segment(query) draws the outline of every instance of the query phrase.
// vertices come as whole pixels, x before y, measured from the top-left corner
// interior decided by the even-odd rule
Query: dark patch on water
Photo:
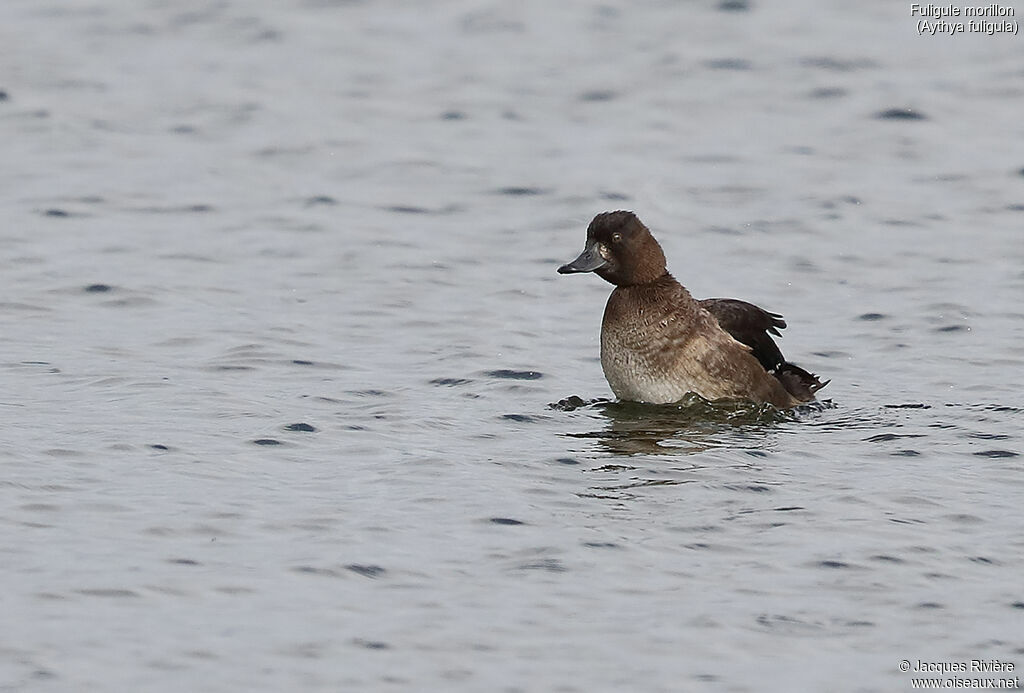
[[[148,446],[153,449],[163,451],[167,451],[170,449],[167,445],[159,444],[152,444]]]
[[[880,554],[878,555],[871,556],[871,560],[888,563],[895,564],[901,564],[905,562],[904,560],[894,556]]]
[[[157,206],[142,207],[135,210],[142,213],[157,214],[203,213],[214,212],[214,207],[208,204],[198,203],[199,204],[181,205]]]
[[[800,59],[800,64],[804,66],[834,72],[849,72],[861,69],[872,68],[876,66],[875,62],[869,59],[859,59],[843,60],[827,56],[809,56]]]
[[[936,610],[945,608],[945,605],[935,602],[921,602],[916,605],[915,608],[922,609]]]
[[[541,418],[523,414],[506,414],[501,416],[501,419],[524,423],[535,423],[542,420]]]
[[[746,71],[752,69],[753,65],[749,60],[738,58],[722,58],[704,61],[704,66],[710,69],[717,70]]]
[[[805,634],[814,633],[820,631],[822,627],[820,623],[811,622],[780,614],[771,615],[765,614],[761,614],[755,620],[762,627],[791,634],[796,634],[800,633]]]
[[[556,460],[557,463],[565,465],[579,465],[579,461],[573,458],[563,457]]]
[[[521,371],[506,369],[499,369],[486,372],[486,375],[497,378],[519,380],[537,380],[543,377],[542,373],[535,371]]]
[[[864,439],[865,442],[886,442],[906,438],[919,438],[926,437],[925,434],[897,434],[888,433],[884,434],[880,434]]]
[[[389,393],[385,391],[374,389],[366,389],[364,390],[350,391],[349,395],[350,394],[358,396],[371,397],[384,397],[389,395]]]
[[[973,453],[976,456],[990,458],[1010,458],[1019,456],[1019,453],[1013,451],[996,449],[981,451]]]
[[[201,565],[199,562],[192,559],[178,558],[173,559],[168,559],[168,563],[178,565],[197,566]]]
[[[801,506],[787,506],[785,507],[774,508],[773,511],[778,512],[782,512],[799,511],[807,509]]]
[[[734,228],[722,226],[710,226],[705,229],[706,232],[723,235],[736,236],[742,235],[742,231]]]
[[[920,456],[922,454],[918,451],[913,449],[902,449],[891,453],[895,456],[912,457]]]
[[[292,362],[293,365],[311,366],[315,364],[313,361],[297,359],[293,359]]]
[[[283,38],[283,33],[275,29],[264,29],[251,38],[250,42],[254,43],[261,42],[280,42]]]
[[[88,293],[106,293],[112,291],[113,287],[109,285],[105,284],[98,284],[91,284],[86,286],[83,290]]]
[[[849,358],[850,355],[846,352],[840,351],[813,351],[812,354],[819,357],[832,359],[833,358]]]
[[[383,208],[387,211],[403,214],[426,214],[431,213],[429,209],[423,207],[408,205],[394,205]]]
[[[489,519],[489,523],[490,522],[494,524],[511,526],[518,525],[524,525],[525,522],[510,518],[500,517],[494,517]]]
[[[1001,563],[995,559],[990,558],[982,556],[973,556],[968,559],[972,562],[984,565],[998,565]]]
[[[721,0],[716,8],[720,11],[727,12],[742,12],[749,11],[751,7],[749,0]]]
[[[340,575],[338,571],[328,568],[322,568],[314,566],[302,565],[294,568],[293,571],[299,573],[331,577],[339,577]]]
[[[832,569],[842,569],[851,568],[850,564],[844,562],[831,560],[820,561],[817,565],[820,567]]]
[[[335,198],[325,195],[319,195],[310,197],[305,200],[305,204],[307,207],[318,206],[332,206],[337,205],[337,201]]]
[[[875,115],[876,119],[889,120],[902,120],[907,121],[914,120],[918,121],[928,119],[925,115],[911,108],[891,108],[880,112]]]
[[[1019,413],[1024,412],[1021,408],[999,405],[986,405],[981,408],[987,410],[999,412],[1014,413]],[[950,404],[946,406],[955,406],[957,405]]]
[[[567,570],[559,560],[550,558],[521,564],[518,567],[519,570],[537,570],[561,573]]]
[[[436,378],[429,381],[430,384],[438,386],[454,387],[471,383],[472,381],[468,379],[458,378]]]
[[[72,216],[70,213],[62,209],[51,208],[41,212],[44,216],[56,218],[66,218]]]
[[[315,427],[307,423],[300,422],[296,423],[289,424],[284,427],[284,430],[288,431],[301,432],[316,432],[317,430]]]
[[[744,491],[759,493],[769,492],[773,490],[768,486],[756,484],[723,484],[723,488],[731,490]]]
[[[467,118],[467,116],[464,112],[455,110],[451,110],[442,113],[440,117],[443,120],[447,120],[451,121],[456,120],[463,120]]]
[[[386,573],[386,569],[378,565],[362,564],[350,564],[345,566],[346,569],[362,576],[370,578],[377,578],[382,576]]]
[[[613,201],[627,201],[631,199],[629,196],[623,193],[613,192],[603,192],[599,194],[602,199]]]
[[[366,649],[377,650],[383,650],[390,649],[390,645],[382,641],[369,640],[357,638],[351,642],[355,645]]]
[[[599,542],[587,541],[582,543],[583,546],[590,548],[617,549],[622,547],[618,544],[613,542]]]
[[[980,524],[984,522],[983,518],[973,515],[960,513],[958,514],[953,514],[948,516],[950,520],[961,523],[968,524]]]
[[[1024,601],[1015,601],[1010,604],[1011,608],[1020,609],[1024,609]]]
[[[90,596],[117,598],[123,598],[127,597],[134,598],[140,596],[136,591],[125,589],[116,589],[99,588],[95,589],[85,589],[77,590],[77,592],[83,595]]]
[[[270,438],[263,438],[259,439],[256,439],[252,441],[254,444],[262,446],[271,446],[282,445],[282,442],[278,440]]]
[[[578,96],[579,100],[586,102],[601,102],[613,100],[617,95],[614,91],[608,90],[591,90],[582,93]]]
[[[930,409],[931,405],[926,404],[922,403],[906,403],[904,404],[888,404],[884,405],[884,408],[893,409]]]
[[[944,333],[955,332],[969,331],[970,329],[968,326],[960,324],[956,325],[950,325],[937,328],[932,331],[936,332],[940,332]]]
[[[808,94],[809,98],[820,99],[825,99],[838,98],[844,96],[848,93],[846,89],[835,87],[822,87],[820,88],[812,89]]]
[[[865,313],[858,316],[858,319],[864,321],[876,321],[884,319],[887,317],[886,315],[881,313],[869,312],[870,313]]]
[[[4,90],[0,90],[0,101],[5,101],[9,100],[9,93]]]
[[[497,189],[495,192],[497,194],[511,196],[531,196],[548,194],[550,191],[545,189],[533,187],[526,187],[510,186]]]

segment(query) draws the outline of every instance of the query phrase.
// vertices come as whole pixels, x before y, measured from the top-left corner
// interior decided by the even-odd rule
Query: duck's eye
[[[622,238],[622,234],[617,232],[613,233],[611,238],[612,242],[616,243],[621,242]]]

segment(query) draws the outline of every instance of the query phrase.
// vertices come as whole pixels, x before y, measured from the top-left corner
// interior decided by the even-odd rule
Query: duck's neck
[[[663,294],[669,292],[675,295],[680,295],[685,300],[693,300],[687,289],[680,283],[666,270],[661,276],[654,280],[641,283],[627,285],[618,287],[621,290],[627,289],[631,291],[640,293]]]

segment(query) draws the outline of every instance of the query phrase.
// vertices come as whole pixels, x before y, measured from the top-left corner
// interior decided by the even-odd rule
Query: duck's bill
[[[573,261],[558,268],[558,272],[562,274],[590,272],[603,267],[607,262],[600,254],[598,242],[595,241],[588,244],[581,254]]]

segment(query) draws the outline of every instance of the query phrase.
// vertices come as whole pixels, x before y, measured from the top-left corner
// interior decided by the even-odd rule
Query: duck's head
[[[588,226],[586,245],[582,253],[573,261],[560,267],[557,272],[564,274],[593,271],[607,281],[618,286],[625,286],[648,283],[657,280],[666,274],[666,261],[663,251],[648,229],[632,211],[615,211],[598,214]]]

